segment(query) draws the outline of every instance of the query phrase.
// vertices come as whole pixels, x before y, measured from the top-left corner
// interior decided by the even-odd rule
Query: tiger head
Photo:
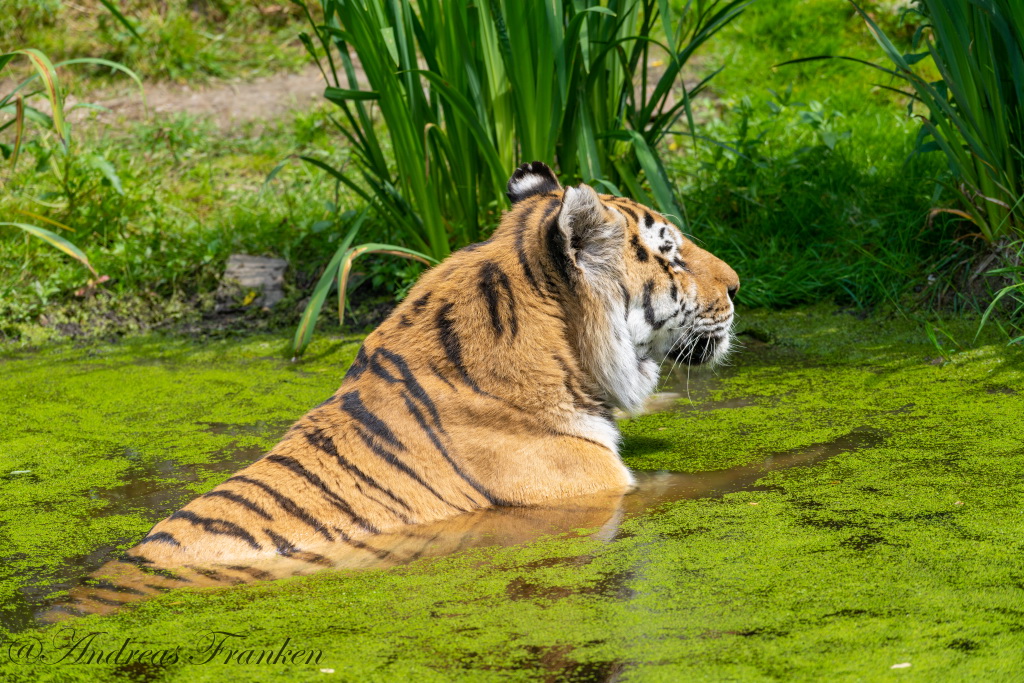
[[[609,399],[628,411],[638,410],[657,385],[660,365],[667,359],[692,365],[719,362],[729,351],[734,309],[733,301],[741,283],[732,267],[698,246],[662,215],[632,200],[599,193],[586,184],[562,188],[550,169],[539,161],[520,166],[509,180],[507,193],[513,204],[561,199],[556,220],[551,221],[546,248],[572,291],[573,319],[577,345],[584,366],[591,371]]]

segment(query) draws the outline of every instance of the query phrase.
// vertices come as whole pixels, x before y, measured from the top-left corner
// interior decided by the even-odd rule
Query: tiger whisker
[[[666,384],[669,377],[673,375],[678,364],[682,361],[680,358],[681,354],[678,354],[673,357],[673,363],[668,373],[664,375]],[[693,321],[691,321],[682,325],[671,327],[670,330],[688,330],[693,328]],[[663,368],[664,363],[669,357],[668,353],[659,367],[659,373]],[[679,344],[678,340],[670,349],[675,349]],[[680,340],[684,339],[684,335],[680,335]]]

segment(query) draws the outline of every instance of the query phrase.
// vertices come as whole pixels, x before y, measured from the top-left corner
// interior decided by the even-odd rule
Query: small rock
[[[241,254],[234,254],[229,257],[225,271],[216,294],[216,309],[220,312],[233,309],[254,306],[261,308],[270,308],[284,297],[283,286],[283,275],[288,263],[282,259],[250,256]]]

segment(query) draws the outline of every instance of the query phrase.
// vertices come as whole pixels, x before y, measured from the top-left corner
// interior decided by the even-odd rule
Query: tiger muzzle
[[[727,340],[727,335],[716,333],[707,333],[690,337],[677,343],[672,349],[671,354],[676,361],[692,366],[705,364],[714,359],[717,351]]]

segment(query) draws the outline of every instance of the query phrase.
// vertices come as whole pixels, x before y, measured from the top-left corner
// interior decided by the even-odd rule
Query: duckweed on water
[[[854,445],[816,464],[771,471],[745,491],[667,504],[623,522],[611,543],[581,532],[510,548],[480,549],[388,570],[336,572],[230,589],[174,592],[113,615],[69,621],[77,637],[98,631],[93,648],[179,649],[175,661],[68,665],[56,662],[66,626],[25,628],[37,606],[100,565],[114,549],[128,547],[170,510],[229,476],[240,462],[271,446],[288,424],[335,389],[359,341],[320,341],[301,366],[282,360],[283,342],[263,340],[205,345],[145,339],[113,347],[47,351],[0,359],[0,592],[9,641],[0,652],[0,674],[7,680],[126,678],[140,680],[305,679],[372,680],[534,680],[818,679],[871,680],[906,675],[925,680],[1012,679],[1024,668],[1024,476],[1024,354],[993,342],[938,364],[917,325],[856,318],[821,309],[746,316],[738,326],[772,342],[753,342],[715,375],[694,375],[678,410],[623,421],[625,458],[637,470],[720,471],[842,440]],[[207,631],[223,631],[235,650],[304,649],[298,663],[223,663],[224,653],[208,664],[194,649]],[[9,662],[33,638],[50,649],[47,661]]]

